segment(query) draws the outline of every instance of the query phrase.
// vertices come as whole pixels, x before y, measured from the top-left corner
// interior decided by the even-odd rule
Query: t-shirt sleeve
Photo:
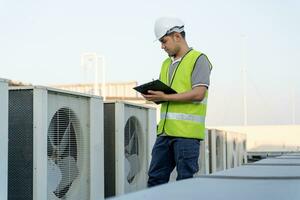
[[[212,68],[211,64],[206,55],[202,54],[198,59],[195,64],[194,71],[193,69],[192,76],[192,88],[196,87],[197,86],[205,86],[208,88],[210,84],[210,73]]]

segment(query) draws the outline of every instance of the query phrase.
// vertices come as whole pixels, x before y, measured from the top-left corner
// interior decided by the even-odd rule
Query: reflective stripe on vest
[[[170,119],[181,120],[190,121],[198,123],[204,123],[205,121],[205,116],[200,116],[188,114],[178,113],[172,113],[168,112],[167,114],[165,113],[161,113],[161,119]]]

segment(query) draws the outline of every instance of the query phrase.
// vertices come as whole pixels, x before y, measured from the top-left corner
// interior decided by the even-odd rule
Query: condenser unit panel
[[[209,139],[210,159],[210,172],[212,173],[217,171],[221,171],[225,169],[226,169],[226,133],[223,131],[212,129],[211,129],[209,133]]]
[[[117,195],[116,194],[115,187],[116,189],[116,172],[115,174],[116,168],[116,160],[115,153],[116,155],[115,148],[116,150],[115,142],[116,138],[115,117],[115,104],[111,103],[105,103],[104,109],[104,113],[110,113],[104,115],[104,143],[105,149],[104,154],[105,166],[104,171],[105,177],[105,197],[109,197]]]
[[[33,90],[23,90],[21,91],[9,91],[9,127],[8,170],[8,200],[24,200],[33,199]]]
[[[8,108],[8,84],[7,80],[1,79],[0,80],[0,131],[1,135],[0,146],[0,159],[1,157],[0,166],[0,199],[7,199],[7,190],[8,164]]]

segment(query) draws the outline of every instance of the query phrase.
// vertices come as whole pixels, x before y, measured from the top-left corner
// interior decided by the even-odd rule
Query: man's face
[[[169,35],[163,37],[159,40],[161,43],[161,48],[165,50],[167,54],[171,57],[173,57],[178,53],[179,49],[179,45],[176,41],[173,34]]]

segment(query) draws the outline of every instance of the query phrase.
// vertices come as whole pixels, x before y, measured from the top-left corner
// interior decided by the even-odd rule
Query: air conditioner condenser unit
[[[105,161],[105,197],[116,196],[146,188],[148,176],[147,176],[151,154],[151,150],[156,137],[156,111],[154,108],[122,101],[117,101],[113,102],[108,102],[104,103],[104,121]]]
[[[103,137],[103,102],[100,98],[93,96],[43,87],[30,87],[10,88],[9,93],[9,147],[8,170],[8,200],[96,200],[104,198],[104,188]]]

